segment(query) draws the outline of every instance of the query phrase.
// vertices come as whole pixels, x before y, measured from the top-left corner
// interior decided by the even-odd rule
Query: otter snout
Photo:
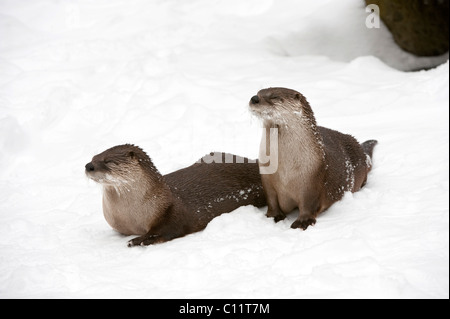
[[[258,104],[260,101],[259,97],[256,95],[251,98],[251,103],[254,104]]]
[[[92,162],[89,162],[89,163],[85,165],[86,172],[91,172],[95,170],[95,168]]]
[[[90,162],[85,165],[85,173],[87,177],[93,180],[98,183],[105,184],[107,180],[107,177],[104,170],[102,167],[101,163],[96,163],[94,166],[94,162]]]

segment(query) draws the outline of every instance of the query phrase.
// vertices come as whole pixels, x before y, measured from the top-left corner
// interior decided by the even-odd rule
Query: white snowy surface
[[[0,7],[0,298],[136,297],[141,298],[449,298],[449,62],[429,71],[405,72],[446,62],[448,56],[418,59],[397,48],[386,28],[366,29],[364,1],[234,0],[101,0],[95,1],[1,0]],[[303,92],[315,112],[318,124],[354,135],[360,142],[377,138],[372,171],[365,189],[347,196],[318,218],[317,224],[306,231],[289,229],[297,213],[276,224],[265,216],[265,209],[243,207],[214,219],[204,231],[155,246],[127,248],[129,238],[112,231],[102,216],[101,187],[85,177],[84,166],[96,154],[116,144],[134,143],[145,149],[163,174],[189,165],[210,151],[225,151],[256,159],[262,126],[247,110],[248,99],[263,87],[282,86]]]

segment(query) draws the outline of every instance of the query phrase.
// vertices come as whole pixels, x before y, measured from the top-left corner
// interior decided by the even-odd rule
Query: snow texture
[[[398,49],[383,23],[379,29],[365,27],[366,13],[363,1],[235,0],[100,0],[96,1],[4,0],[0,1],[0,264],[0,298],[140,297],[147,298],[449,298],[449,70],[448,55],[434,58],[417,58]],[[162,174],[190,165],[210,151],[222,151],[257,158],[262,125],[248,112],[248,101],[260,88],[282,86],[298,90],[308,98],[320,125],[354,135],[360,141],[378,139],[368,183],[360,192],[347,195],[318,218],[316,225],[304,231],[289,228],[298,212],[276,224],[265,216],[265,208],[243,207],[214,219],[204,231],[155,246],[127,248],[127,241],[134,237],[119,235],[108,226],[102,214],[100,186],[85,177],[84,166],[96,154],[116,144],[133,143],[147,151]],[[417,72],[403,72],[442,64],[438,68]],[[237,190],[237,196],[245,196],[245,190]]]

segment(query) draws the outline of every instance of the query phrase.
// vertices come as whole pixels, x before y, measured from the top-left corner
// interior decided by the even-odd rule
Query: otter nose
[[[92,163],[91,161],[90,163],[89,163],[85,165],[86,171],[94,171],[95,169],[93,164]]]
[[[258,104],[260,101],[259,97],[256,95],[252,97],[251,100],[252,104]]]

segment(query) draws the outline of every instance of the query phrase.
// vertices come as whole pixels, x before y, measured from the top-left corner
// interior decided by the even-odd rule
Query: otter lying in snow
[[[137,146],[128,144],[113,147],[95,156],[85,167],[86,175],[103,186],[103,213],[110,226],[122,234],[140,236],[129,241],[127,246],[146,245],[165,242],[204,229],[213,218],[245,205],[265,206],[266,202],[262,186],[258,163],[238,156],[222,153],[207,155],[191,166],[163,176],[158,171],[147,154]],[[222,159],[221,163],[211,162],[211,158]],[[230,157],[234,162],[229,163]]]

